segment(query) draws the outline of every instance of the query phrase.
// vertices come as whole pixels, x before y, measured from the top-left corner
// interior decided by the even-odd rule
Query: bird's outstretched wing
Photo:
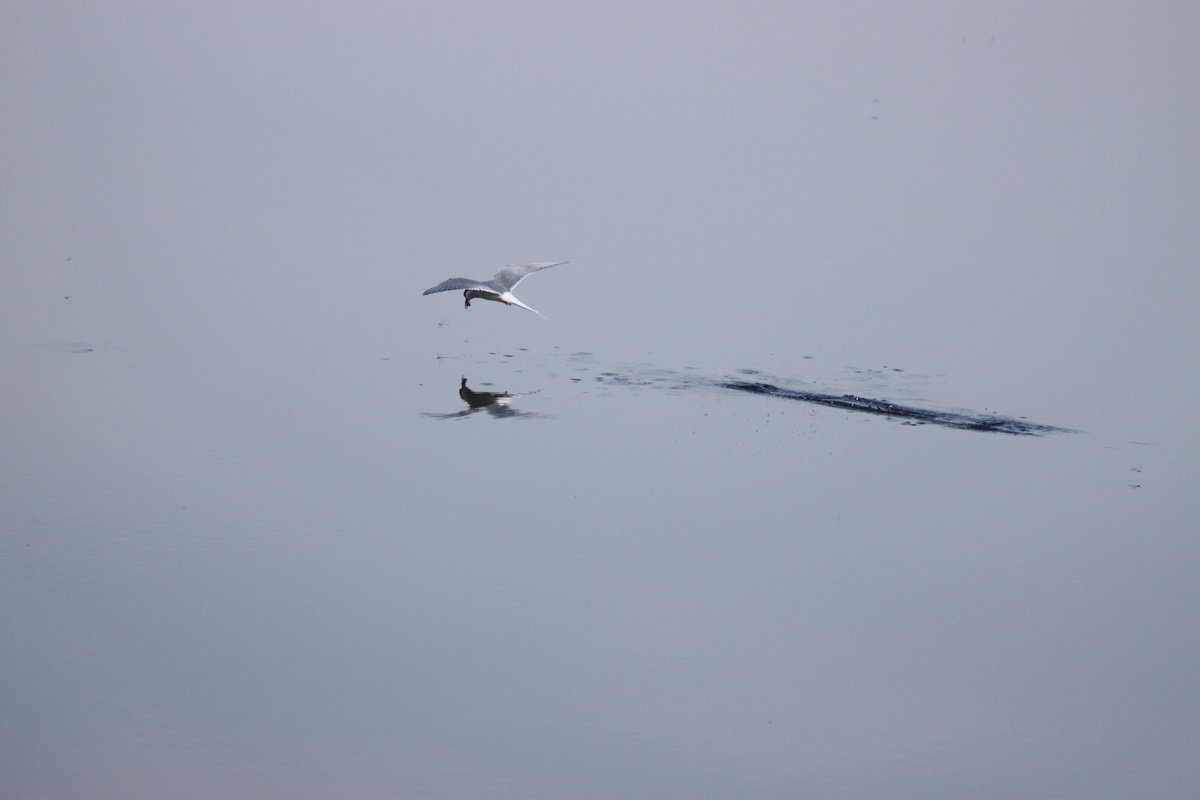
[[[497,272],[492,281],[501,285],[507,290],[512,290],[527,274],[551,267],[567,263],[567,261],[559,262],[538,262],[517,266],[505,266]]]
[[[423,295],[428,295],[434,293],[454,290],[477,289],[488,291],[494,291],[494,289],[477,280],[462,278],[451,278],[423,292]]]

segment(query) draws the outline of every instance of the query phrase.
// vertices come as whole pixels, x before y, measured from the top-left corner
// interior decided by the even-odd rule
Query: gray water
[[[1197,10],[1190,4],[1061,4],[1032,9],[799,4],[617,6],[497,5],[10,6],[4,16],[0,244],[0,509],[0,795],[17,798],[882,798],[1177,798],[1200,794],[1197,357]],[[548,316],[423,290],[452,275],[485,278],[505,262],[571,260],[527,279],[516,294]]]

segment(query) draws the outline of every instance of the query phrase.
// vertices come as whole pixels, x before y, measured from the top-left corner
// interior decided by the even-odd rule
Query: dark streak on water
[[[862,412],[900,418],[909,424],[932,424],[959,429],[1002,433],[1016,435],[1035,435],[1072,432],[1068,429],[1033,423],[1022,420],[994,415],[979,415],[933,410],[902,405],[887,401],[851,395],[836,395],[782,388],[766,382],[727,381],[718,383],[722,388],[826,406],[845,410]]]
[[[644,386],[664,383],[678,389],[694,388],[704,386],[755,394],[835,408],[896,418],[910,425],[929,424],[958,429],[1016,435],[1035,436],[1056,433],[1074,433],[1071,429],[1035,423],[1024,420],[992,414],[946,411],[923,408],[852,394],[834,394],[780,386],[761,379],[758,370],[738,370],[742,375],[755,376],[755,380],[701,378],[697,376],[685,376],[673,371],[651,370],[635,371],[625,374],[614,372],[602,372],[594,379],[602,383],[629,386]]]
[[[741,377],[716,378],[642,365],[599,371],[592,375],[592,380],[602,385],[635,388],[656,386],[674,391],[728,390],[895,418],[909,425],[931,424],[957,429],[1026,436],[1076,432],[1071,429],[1036,423],[989,413],[929,409],[853,394],[836,394],[776,385],[759,371],[751,369],[737,370]],[[497,417],[540,417],[544,415],[507,408],[508,401],[517,397],[506,393],[475,392],[467,388],[464,379],[459,393],[471,408],[452,414],[428,414],[442,418],[459,418],[484,408]],[[592,372],[591,365],[577,366],[592,361],[592,354],[579,352],[569,356],[580,372]],[[881,371],[857,371],[879,377]],[[578,384],[583,378],[570,376],[570,382]],[[897,368],[885,368],[895,374],[903,371]],[[795,383],[783,378],[782,382]]]

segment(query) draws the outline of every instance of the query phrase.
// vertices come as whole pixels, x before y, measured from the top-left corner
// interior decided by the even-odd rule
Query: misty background
[[[1186,2],[912,3],[42,3],[0,2],[0,570],[0,793],[14,797],[1184,797],[1199,791],[1197,553],[1200,192],[1200,7]],[[722,390],[721,378],[749,374],[782,386],[1031,420],[1075,432],[1025,438],[945,429]],[[522,283],[516,294],[545,315],[423,291],[449,277],[487,278],[503,264],[566,260]],[[476,390],[512,391],[521,416],[459,415],[462,377]]]

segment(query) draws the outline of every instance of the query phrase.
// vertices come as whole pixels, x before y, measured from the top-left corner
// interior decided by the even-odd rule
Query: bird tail
[[[536,314],[544,319],[548,319],[540,312],[525,304],[512,295],[507,293],[505,299],[512,304],[532,312]]]

